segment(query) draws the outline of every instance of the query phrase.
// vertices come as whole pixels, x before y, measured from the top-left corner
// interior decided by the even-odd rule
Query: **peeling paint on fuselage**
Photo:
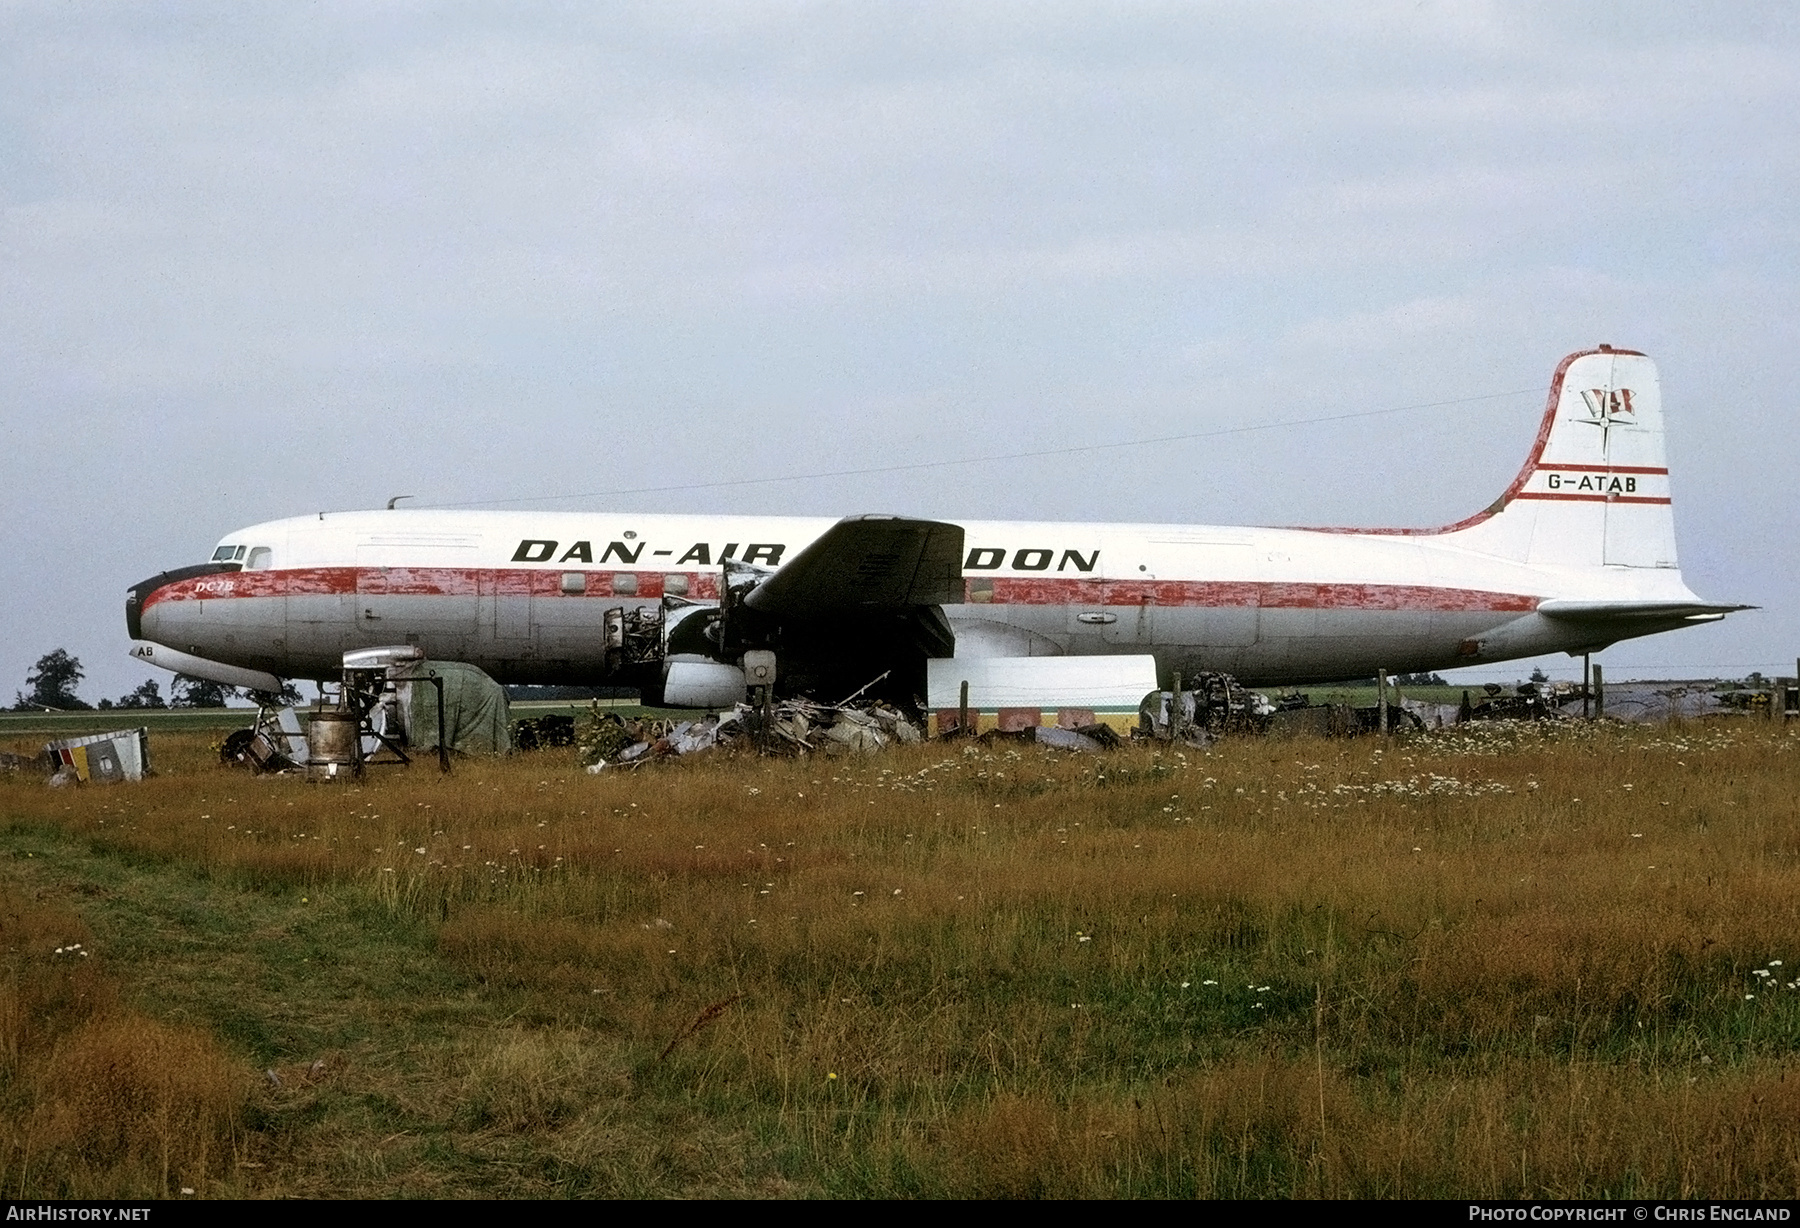
[[[148,594],[141,615],[145,637],[199,655],[291,677],[335,678],[344,650],[416,642],[434,657],[470,661],[506,682],[604,682],[603,612],[612,608],[659,605],[665,594],[704,604],[717,601],[723,560],[757,545],[759,561],[793,557],[835,523],[827,519],[633,517],[395,510],[336,514],[271,522],[230,534],[223,544],[268,548],[271,568],[189,578]],[[968,555],[978,564],[998,557],[999,566],[965,570],[965,603],[944,608],[953,628],[995,624],[1037,637],[1039,653],[1153,653],[1162,672],[1223,669],[1260,686],[1354,676],[1380,668],[1416,671],[1468,663],[1458,646],[1529,614],[1543,595],[1571,596],[1593,583],[1412,538],[1330,535],[1283,529],[1210,529],[1187,526],[965,522]]]

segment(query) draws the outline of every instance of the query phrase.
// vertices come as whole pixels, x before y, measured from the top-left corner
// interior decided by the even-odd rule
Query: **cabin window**
[[[561,577],[560,588],[562,593],[572,595],[580,595],[586,593],[586,574],[581,572],[564,572]]]
[[[969,600],[974,603],[989,603],[993,601],[994,595],[994,583],[991,577],[972,578],[969,583]]]
[[[664,595],[685,596],[689,590],[689,583],[688,576],[683,573],[666,573],[664,579]]]
[[[635,596],[638,591],[637,577],[635,573],[615,573],[612,578],[612,591],[614,595],[627,596]]]
[[[270,547],[257,547],[249,551],[248,558],[245,564],[245,571],[266,570],[271,567],[272,551]],[[238,547],[241,552],[243,547]]]

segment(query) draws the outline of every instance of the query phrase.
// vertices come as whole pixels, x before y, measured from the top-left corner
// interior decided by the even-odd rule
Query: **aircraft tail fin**
[[[1567,356],[1556,370],[1539,433],[1523,468],[1500,498],[1478,515],[1441,531],[1459,547],[1538,566],[1678,569],[1658,376],[1653,361],[1639,352],[1602,347]]]

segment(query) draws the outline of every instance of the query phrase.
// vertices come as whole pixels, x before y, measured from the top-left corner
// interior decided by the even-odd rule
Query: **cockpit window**
[[[215,551],[212,557],[213,562],[225,562],[241,560],[245,558],[246,549],[245,545],[221,545]]]
[[[245,570],[253,571],[258,570],[265,570],[271,567],[272,552],[271,548],[258,546],[250,551],[245,566]],[[243,547],[239,547],[240,552]]]

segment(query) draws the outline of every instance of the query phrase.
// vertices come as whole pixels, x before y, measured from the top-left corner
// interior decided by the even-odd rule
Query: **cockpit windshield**
[[[211,561],[216,562],[224,562],[239,561],[244,559],[247,547],[243,545],[232,545],[228,544],[219,546],[214,552]]]

